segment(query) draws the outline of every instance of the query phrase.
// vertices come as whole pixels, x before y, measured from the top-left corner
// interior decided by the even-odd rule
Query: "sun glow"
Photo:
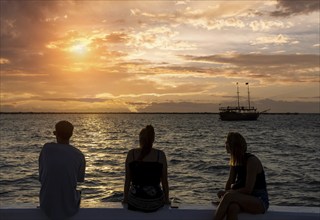
[[[79,55],[83,55],[87,53],[89,50],[86,43],[82,42],[78,43],[76,43],[69,48],[69,51]]]
[[[85,38],[79,38],[81,39],[74,40],[70,42],[70,47],[67,49],[71,52],[78,55],[83,55],[87,54],[90,50],[89,46],[90,44],[90,40]]]

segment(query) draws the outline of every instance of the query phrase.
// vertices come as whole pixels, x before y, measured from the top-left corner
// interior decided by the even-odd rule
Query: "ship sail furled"
[[[220,119],[224,121],[228,121],[247,120],[257,120],[260,114],[255,107],[251,106],[250,99],[250,95],[249,84],[248,82],[244,84],[246,84],[248,89],[248,106],[240,106],[239,95],[239,87],[237,82],[237,102],[238,106],[234,106],[220,107],[219,110]]]

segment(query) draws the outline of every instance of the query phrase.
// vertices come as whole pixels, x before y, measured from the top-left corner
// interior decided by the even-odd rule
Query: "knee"
[[[231,203],[228,207],[228,211],[227,209],[228,215],[235,215],[239,213],[241,209],[240,206],[236,203]]]
[[[235,196],[235,193],[233,192],[228,192],[224,195],[222,200],[229,203],[233,201]]]

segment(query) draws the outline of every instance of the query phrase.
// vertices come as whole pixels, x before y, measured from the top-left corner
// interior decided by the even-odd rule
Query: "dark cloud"
[[[320,111],[320,107],[318,102],[297,101],[278,101],[270,99],[264,99],[255,102],[256,107],[262,111],[267,109],[271,110],[268,112],[275,113],[298,112],[301,113],[319,113]]]
[[[212,62],[237,65],[238,66],[275,66],[292,65],[299,66],[318,67],[319,65],[320,56],[311,54],[299,55],[294,54],[278,55],[248,54],[238,54],[231,56],[217,55],[197,57],[193,56],[186,56],[185,58],[190,60]]]
[[[51,16],[53,18],[59,16],[61,9],[66,8],[70,3],[70,1],[17,1],[12,0],[8,1],[1,1],[1,18],[0,16],[1,22],[1,35],[5,35],[9,33],[7,32],[24,30],[28,32],[31,32],[30,28],[35,27],[33,28],[37,28],[39,24],[44,22]],[[37,29],[38,31],[36,32],[42,32],[42,29]],[[61,14],[62,17],[65,14]]]
[[[58,13],[63,6],[61,1],[0,1],[1,7],[0,25],[1,25],[0,33],[1,41],[1,56],[10,59],[15,58],[17,54],[22,56],[28,53],[41,50],[50,40],[55,34],[56,27],[54,22],[45,22],[50,17],[54,18],[65,15]],[[63,1],[64,6],[67,6],[69,1]]]
[[[301,113],[319,113],[320,109],[318,108],[320,107],[318,102],[294,101],[278,101],[270,99],[265,99],[261,100],[254,101],[255,106],[261,111],[271,109],[267,112],[274,113],[298,112]],[[151,103],[151,105],[145,108],[139,110],[139,112],[178,112],[182,113],[193,112],[202,112],[217,113],[220,105],[216,103],[205,103],[183,102],[163,102],[161,103]],[[221,105],[234,105],[233,101],[226,103],[221,103]]]
[[[293,15],[306,14],[320,10],[320,1],[318,0],[278,0],[277,10],[270,13],[272,15],[270,16],[281,17],[285,17]]]
[[[126,102],[126,104],[131,105],[140,106],[144,106],[148,104],[145,102]]]
[[[296,54],[279,55],[279,54],[270,55],[256,54],[236,54],[228,56],[222,55],[200,56],[185,56],[185,59],[204,63],[206,64],[211,63],[212,67],[211,74],[219,75],[223,74],[224,77],[247,77],[251,79],[264,80],[273,83],[278,81],[281,82],[309,82],[316,83],[319,79],[319,74],[318,72],[320,56],[311,54],[300,55]],[[217,65],[223,67],[224,71],[222,73],[218,71]],[[210,71],[208,71],[209,75]]]
[[[203,103],[183,102],[166,102],[162,103],[153,103],[145,108],[141,109],[139,109],[139,112],[217,112],[218,108],[219,105],[215,103]]]

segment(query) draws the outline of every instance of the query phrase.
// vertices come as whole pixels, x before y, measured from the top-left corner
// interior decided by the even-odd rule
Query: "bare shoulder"
[[[257,156],[253,155],[254,156],[249,157],[247,161],[247,165],[248,167],[255,168],[259,171],[261,170],[262,166],[261,162],[259,158]]]
[[[126,161],[129,162],[133,160],[133,156],[135,152],[136,149],[130,149],[127,154],[127,158]]]
[[[164,151],[159,149],[154,149],[159,152],[160,156],[165,157],[166,156]]]
[[[159,160],[161,163],[165,163],[166,165],[167,161],[165,152],[159,149],[154,149],[159,152]]]
[[[261,163],[258,157],[254,155],[253,155],[249,157],[247,161],[248,164],[257,165]]]
[[[259,161],[259,159],[256,155],[252,154],[248,154],[251,156],[248,157],[248,161]]]

